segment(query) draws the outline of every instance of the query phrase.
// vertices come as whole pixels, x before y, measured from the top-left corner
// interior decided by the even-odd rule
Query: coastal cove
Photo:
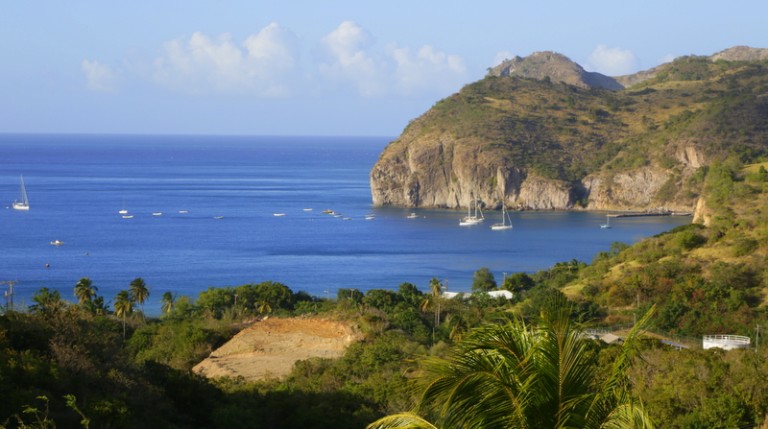
[[[5,248],[0,260],[0,281],[15,281],[15,306],[27,306],[33,293],[43,287],[58,290],[65,299],[74,300],[72,289],[80,278],[89,277],[109,302],[136,277],[144,278],[152,294],[145,305],[146,313],[159,314],[160,296],[166,291],[195,298],[204,289],[272,280],[319,297],[335,297],[339,288],[392,289],[407,281],[426,291],[431,277],[441,278],[451,292],[469,292],[474,271],[487,266],[500,282],[505,273],[532,272],[550,267],[555,263],[575,259],[588,262],[615,242],[631,243],[690,222],[690,216],[632,217],[611,219],[611,229],[601,229],[606,212],[510,212],[513,229],[492,232],[490,225],[500,220],[501,212],[486,212],[484,223],[469,227],[457,226],[465,211],[373,208],[369,185],[369,172],[391,137],[304,137],[0,135],[0,240]],[[23,175],[31,210],[21,213],[9,207],[19,193],[19,176]],[[331,209],[338,217],[322,212]]]

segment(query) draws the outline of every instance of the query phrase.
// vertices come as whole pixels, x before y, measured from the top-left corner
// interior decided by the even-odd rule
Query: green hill
[[[521,209],[693,210],[702,187],[700,168],[733,156],[746,163],[762,160],[768,149],[768,62],[764,59],[756,61],[727,61],[731,56],[721,53],[711,57],[683,57],[650,71],[615,79],[586,72],[559,54],[547,53],[510,61],[516,66],[491,69],[487,77],[436,103],[430,110],[409,124],[400,137],[386,148],[370,174],[373,204],[413,207],[463,208],[478,196],[487,208],[500,208],[501,204]],[[620,83],[635,82],[633,86],[621,89],[604,89]]]

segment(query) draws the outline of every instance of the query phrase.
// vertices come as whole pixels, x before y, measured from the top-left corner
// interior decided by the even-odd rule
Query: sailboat
[[[12,208],[16,210],[28,211],[30,208],[28,199],[23,178],[23,176],[20,176],[20,185],[22,201],[13,201]]]
[[[601,229],[609,229],[611,228],[610,223],[610,216],[608,215],[606,215],[606,223],[600,225]]]
[[[502,205],[502,222],[493,224],[491,227],[492,230],[501,230],[512,229],[512,223],[507,211],[505,205]]]
[[[474,199],[474,212],[470,211],[472,210],[471,203],[468,207],[468,212],[466,216],[460,220],[459,225],[462,226],[470,226],[475,225],[484,221],[484,217],[478,203],[477,199]]]

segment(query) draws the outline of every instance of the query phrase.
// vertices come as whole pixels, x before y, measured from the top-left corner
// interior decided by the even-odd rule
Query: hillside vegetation
[[[741,334],[755,338],[757,327],[765,322],[768,285],[768,212],[768,172],[762,164],[741,168],[735,160],[704,168],[706,175],[700,207],[701,223],[694,223],[645,240],[631,247],[616,245],[614,251],[598,254],[590,266],[581,271],[578,278],[562,290],[575,299],[596,303],[609,311],[606,323],[626,323],[655,303],[658,309],[655,326],[665,333],[699,338],[705,334]]]

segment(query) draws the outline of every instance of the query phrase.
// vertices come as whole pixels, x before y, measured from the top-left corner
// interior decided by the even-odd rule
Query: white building
[[[495,290],[493,291],[488,291],[487,293],[490,297],[495,298],[503,297],[507,299],[511,299],[515,296],[511,291],[505,290]],[[460,295],[464,297],[465,299],[471,297],[472,293],[448,292],[443,292],[442,295],[443,298],[451,299],[455,298]]]
[[[751,341],[749,337],[736,335],[705,335],[702,344],[703,349],[720,348],[724,350],[741,349],[749,348]]]

